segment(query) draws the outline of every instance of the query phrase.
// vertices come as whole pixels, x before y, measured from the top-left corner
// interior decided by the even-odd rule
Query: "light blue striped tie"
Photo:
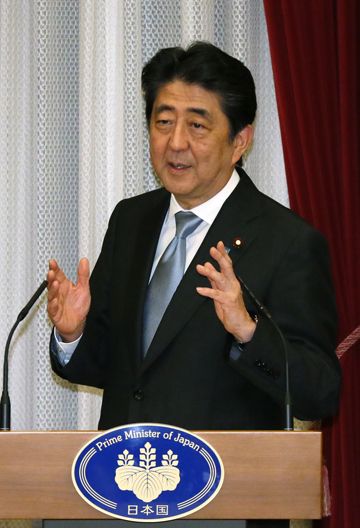
[[[189,211],[181,211],[175,214],[176,226],[176,232],[175,236],[166,249],[161,257],[148,287],[144,310],[143,352],[145,356],[165,311],[184,274],[186,255],[186,238],[198,227],[202,220],[193,213]]]

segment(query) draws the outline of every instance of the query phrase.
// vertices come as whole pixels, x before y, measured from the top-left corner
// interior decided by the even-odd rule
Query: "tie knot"
[[[176,236],[183,239],[190,235],[199,225],[203,221],[193,213],[189,211],[180,211],[175,214],[176,228]]]

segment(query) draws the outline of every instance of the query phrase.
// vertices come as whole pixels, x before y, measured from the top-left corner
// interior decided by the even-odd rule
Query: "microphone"
[[[11,339],[19,323],[25,318],[32,307],[46,288],[48,283],[45,279],[38,288],[24,308],[19,313],[15,323],[11,329],[6,343],[4,355],[3,368],[3,390],[0,405],[0,431],[10,431],[11,413],[11,407],[8,389],[8,359]]]
[[[285,400],[284,404],[285,408],[285,418],[284,420],[285,424],[284,431],[293,431],[293,422],[292,409],[290,387],[290,381],[289,368],[288,353],[287,344],[283,334],[276,322],[273,319],[269,311],[265,307],[257,298],[241,277],[237,275],[238,280],[243,288],[254,303],[259,311],[265,315],[277,332],[281,340],[282,345],[284,353],[285,365]]]

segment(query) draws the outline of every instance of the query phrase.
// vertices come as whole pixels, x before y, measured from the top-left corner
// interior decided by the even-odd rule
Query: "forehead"
[[[217,94],[202,87],[196,84],[190,84],[177,80],[164,85],[159,89],[154,102],[152,113],[157,114],[163,111],[177,111],[203,113],[205,117],[214,117],[222,115],[225,119],[225,115],[222,110],[220,102],[220,98]]]

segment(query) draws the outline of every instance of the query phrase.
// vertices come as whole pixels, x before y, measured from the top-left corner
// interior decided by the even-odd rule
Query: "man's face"
[[[198,86],[189,84],[177,80],[163,86],[158,93],[153,106],[150,122],[150,150],[152,163],[155,171],[166,189],[174,195],[181,206],[190,209],[208,200],[223,188],[231,176],[234,166],[246,149],[252,137],[252,126],[245,127],[233,140],[229,140],[230,132],[228,120],[221,108],[219,99],[217,95]]]

